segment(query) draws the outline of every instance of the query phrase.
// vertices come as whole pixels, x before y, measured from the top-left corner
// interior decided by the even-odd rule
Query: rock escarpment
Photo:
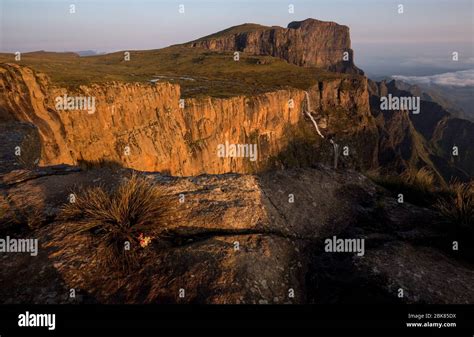
[[[278,57],[296,65],[305,67],[312,66],[324,68],[332,71],[362,74],[363,72],[354,65],[349,31],[348,27],[332,22],[326,22],[313,19],[291,22],[287,28],[277,27],[268,27],[250,24],[236,26],[220,32],[189,43],[193,47],[198,47],[216,51],[227,51],[231,52],[238,51],[258,55],[267,55]]]
[[[3,64],[0,69],[0,102],[2,119],[30,123],[37,128],[42,147],[40,165],[75,164],[81,161],[94,161],[103,160],[120,163],[127,167],[148,171],[164,171],[176,175],[195,175],[203,173],[252,172],[265,169],[273,159],[286,150],[293,139],[293,133],[305,129],[310,134],[314,134],[309,119],[303,112],[306,98],[303,90],[294,89],[280,90],[254,96],[240,96],[223,99],[209,97],[185,99],[180,107],[180,85],[167,83],[148,84],[115,82],[107,85],[97,85],[81,86],[74,90],[53,86],[43,74],[37,73],[29,68],[11,64]],[[337,137],[347,137],[376,129],[369,108],[367,81],[364,77],[321,80],[316,86],[308,90],[312,108],[323,133]],[[252,161],[248,158],[220,158],[217,153],[218,145],[227,143],[234,144],[256,144],[258,149],[258,160]],[[64,96],[95,97],[95,111],[92,115],[83,110],[58,110],[55,105],[55,98]],[[370,162],[375,146],[354,145],[354,151],[366,152],[367,158],[358,158],[363,162]],[[332,157],[329,147],[316,160],[324,161],[324,155]],[[301,155],[311,157],[315,155],[312,151]]]

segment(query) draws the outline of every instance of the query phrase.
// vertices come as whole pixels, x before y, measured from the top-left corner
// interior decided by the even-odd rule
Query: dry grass
[[[43,226],[47,220],[43,212],[39,207],[35,206],[32,207],[24,206],[20,209],[20,215],[21,213],[20,219],[17,219],[16,222],[26,224],[30,230],[34,230],[39,228]]]
[[[463,231],[467,231],[470,235],[474,234],[474,182],[466,183],[454,182],[449,187],[449,192],[447,196],[439,199],[435,206],[439,212],[444,218],[445,220]]]
[[[75,220],[73,232],[90,234],[97,246],[99,261],[105,266],[117,267],[123,270],[129,270],[137,265],[140,251],[143,247],[144,242],[140,238],[154,239],[162,231],[170,214],[171,208],[171,200],[162,188],[153,184],[144,177],[134,173],[114,190],[108,190],[101,186],[83,189],[77,192],[75,202],[65,205],[62,210],[62,217],[69,220]],[[130,243],[130,250],[125,250],[126,242]]]
[[[361,78],[353,75],[330,72],[315,67],[299,67],[280,59],[267,56],[258,56],[241,53],[239,62],[233,61],[233,52],[216,52],[198,48],[192,48],[181,45],[176,45],[158,50],[131,51],[131,58],[130,62],[124,62],[124,51],[103,55],[88,57],[79,57],[72,53],[60,53],[40,52],[23,54],[19,64],[30,67],[36,71],[46,73],[56,85],[62,86],[73,89],[81,85],[95,83],[106,83],[111,81],[148,83],[159,76],[164,76],[159,82],[180,83],[182,98],[209,96],[216,97],[231,97],[239,95],[253,95],[290,87],[302,89],[306,89],[326,79]],[[0,62],[12,62],[13,54],[0,54]]]
[[[380,176],[368,173],[368,176],[376,183],[384,187],[396,195],[400,193],[404,194],[405,201],[422,206],[431,206],[436,202],[437,198],[436,194],[441,191],[436,186],[434,175],[431,171],[425,168],[422,168],[418,170],[409,170],[398,176]]]
[[[428,193],[434,191],[435,183],[434,174],[428,169],[424,167],[418,170],[407,170],[402,174],[402,178],[404,182],[414,187],[421,192]]]
[[[373,181],[395,194],[403,193],[406,201],[421,206],[433,208],[441,215],[440,223],[449,224],[446,230],[457,237],[461,237],[474,243],[474,182],[454,182],[437,186],[435,177],[433,173],[423,168],[417,171],[410,171],[396,177],[367,174]]]

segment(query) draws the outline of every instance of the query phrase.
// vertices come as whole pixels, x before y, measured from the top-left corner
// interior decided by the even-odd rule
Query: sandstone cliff
[[[204,48],[211,50],[232,52],[237,51],[258,55],[268,55],[281,58],[291,63],[305,67],[312,66],[321,67],[333,71],[363,74],[363,72],[354,65],[349,32],[349,27],[332,22],[326,22],[313,19],[308,20],[291,22],[286,29],[281,27],[268,27],[251,24],[232,27],[221,32],[190,42],[188,46]],[[343,53],[347,53],[345,59]]]
[[[333,150],[315,134],[313,127],[303,112],[306,102],[305,91],[294,89],[282,90],[249,97],[185,99],[184,108],[180,108],[180,85],[167,83],[147,84],[117,82],[104,85],[81,86],[74,90],[53,86],[43,74],[39,74],[26,67],[6,63],[0,67],[0,97],[1,115],[3,119],[30,123],[37,127],[42,147],[40,164],[76,164],[80,161],[93,161],[104,160],[122,163],[126,167],[150,171],[166,171],[176,175],[195,175],[203,173],[252,172],[266,168],[293,140],[293,134],[304,129],[312,136],[316,147],[320,147],[324,153],[316,161],[324,161],[324,155],[330,159]],[[324,80],[308,90],[311,105],[324,133],[338,139],[376,128],[369,110],[367,80],[361,76],[359,79],[338,79]],[[258,157],[255,162],[246,158],[221,158],[217,156],[217,146],[227,141],[231,144],[258,144]],[[56,110],[54,98],[66,95],[71,96],[95,96],[96,110],[93,114],[80,110]],[[354,151],[367,152],[368,159],[373,157],[374,146],[366,148],[361,144],[354,144]],[[314,153],[301,154],[312,157]]]

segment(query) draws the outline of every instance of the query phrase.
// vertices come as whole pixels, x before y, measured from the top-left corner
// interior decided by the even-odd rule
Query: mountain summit
[[[332,22],[328,22],[312,19],[307,19],[302,21],[294,21],[288,24],[288,28],[275,26],[269,27],[250,23],[232,27],[214,34],[196,40],[189,43],[190,47],[197,47],[217,51],[224,51],[231,52],[238,51],[256,55],[267,55],[283,59],[290,63],[300,66],[309,67],[314,66],[337,72],[363,74],[363,72],[354,65],[349,31],[349,27]]]

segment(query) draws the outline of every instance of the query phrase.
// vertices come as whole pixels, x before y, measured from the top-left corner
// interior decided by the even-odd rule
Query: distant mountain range
[[[99,52],[95,50],[86,50],[82,51],[76,51],[75,53],[82,57],[90,56],[101,55],[106,54],[103,52]]]
[[[422,99],[435,102],[441,105],[457,117],[468,119],[474,122],[474,69],[472,70],[455,72],[431,76],[414,77],[400,76],[393,76],[397,81],[397,86],[401,89],[408,91],[415,95],[420,95]],[[465,78],[459,78],[457,75],[461,72]]]

